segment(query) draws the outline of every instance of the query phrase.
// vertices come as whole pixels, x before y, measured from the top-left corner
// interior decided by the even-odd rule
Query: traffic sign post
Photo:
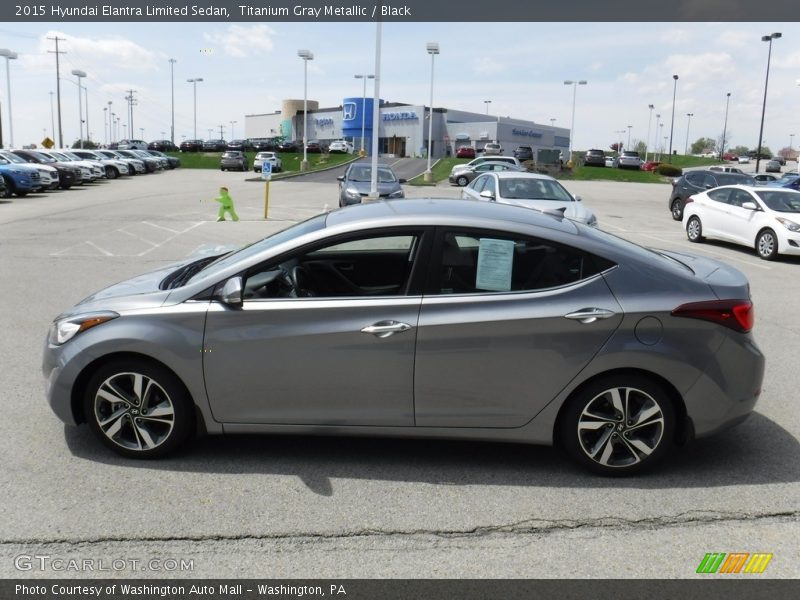
[[[264,220],[268,219],[269,201],[269,193],[272,170],[272,165],[270,162],[264,161],[261,168],[261,179],[265,181],[264,202]]]

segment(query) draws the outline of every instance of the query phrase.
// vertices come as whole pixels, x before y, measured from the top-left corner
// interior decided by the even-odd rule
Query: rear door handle
[[[565,318],[579,321],[580,323],[587,324],[593,323],[599,319],[605,319],[614,316],[616,312],[606,309],[592,307],[594,308],[586,308],[563,315]]]
[[[386,338],[396,333],[400,333],[411,329],[411,325],[401,322],[390,320],[385,321],[380,321],[365,327],[360,330],[363,333],[372,334],[380,338]]]

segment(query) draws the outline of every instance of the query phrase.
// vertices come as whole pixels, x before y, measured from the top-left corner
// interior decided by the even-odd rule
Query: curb
[[[360,156],[357,156],[352,159],[332,166],[305,172],[301,172],[281,174],[272,177],[271,181],[276,181],[304,176],[316,173],[323,172],[339,168],[339,167],[347,165],[360,159]],[[265,181],[258,177],[245,179],[246,182],[258,182]]]

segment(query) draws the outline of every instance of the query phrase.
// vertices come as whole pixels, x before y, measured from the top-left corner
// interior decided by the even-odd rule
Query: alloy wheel
[[[169,438],[175,424],[175,410],[171,398],[160,384],[148,376],[134,372],[125,372],[115,374],[105,380],[98,388],[93,402],[94,414],[98,427],[107,438],[116,445],[131,451],[148,451],[157,448]]]
[[[577,430],[580,447],[588,458],[603,467],[610,468],[630,467],[643,461],[655,452],[662,440],[665,426],[664,414],[660,405],[651,395],[637,388],[625,387],[615,387],[602,392],[589,401],[579,416]]]

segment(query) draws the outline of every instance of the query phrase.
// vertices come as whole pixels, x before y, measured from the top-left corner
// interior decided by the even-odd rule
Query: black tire
[[[558,439],[565,451],[579,464],[590,471],[604,475],[621,476],[639,473],[650,469],[666,457],[675,445],[676,416],[672,402],[661,386],[648,377],[634,373],[601,378],[578,391],[566,403],[559,421]]]
[[[778,255],[778,237],[772,229],[767,228],[758,233],[755,243],[755,250],[759,257],[765,260],[774,260]]]
[[[195,416],[193,404],[184,386],[170,371],[160,364],[138,359],[124,359],[108,363],[93,374],[86,388],[83,407],[86,420],[94,433],[106,446],[123,456],[142,459],[160,458],[174,452],[190,438],[195,430]],[[135,387],[136,375],[144,381],[138,394]]]
[[[107,166],[105,170],[106,172],[106,178],[110,180],[116,179],[119,175],[119,173],[114,167],[108,166]]]
[[[469,181],[470,180],[466,177],[464,176],[460,176],[456,178],[456,184],[461,187],[468,185]]]
[[[13,191],[10,182],[4,178],[4,183],[5,183],[4,187],[0,191],[0,197],[6,199],[12,197]]]
[[[26,190],[26,191],[15,190],[15,192],[14,192],[16,196],[21,198],[27,196],[27,194],[30,192]]]
[[[681,221],[683,217],[683,203],[679,198],[675,198],[672,202],[670,209],[671,209],[672,218],[677,221]]]
[[[687,237],[689,241],[695,243],[701,243],[704,239],[702,233],[702,224],[700,220],[697,216],[692,216],[687,223],[686,229],[687,233]]]
[[[225,170],[225,168],[224,167],[220,167],[220,170],[224,172]]]

